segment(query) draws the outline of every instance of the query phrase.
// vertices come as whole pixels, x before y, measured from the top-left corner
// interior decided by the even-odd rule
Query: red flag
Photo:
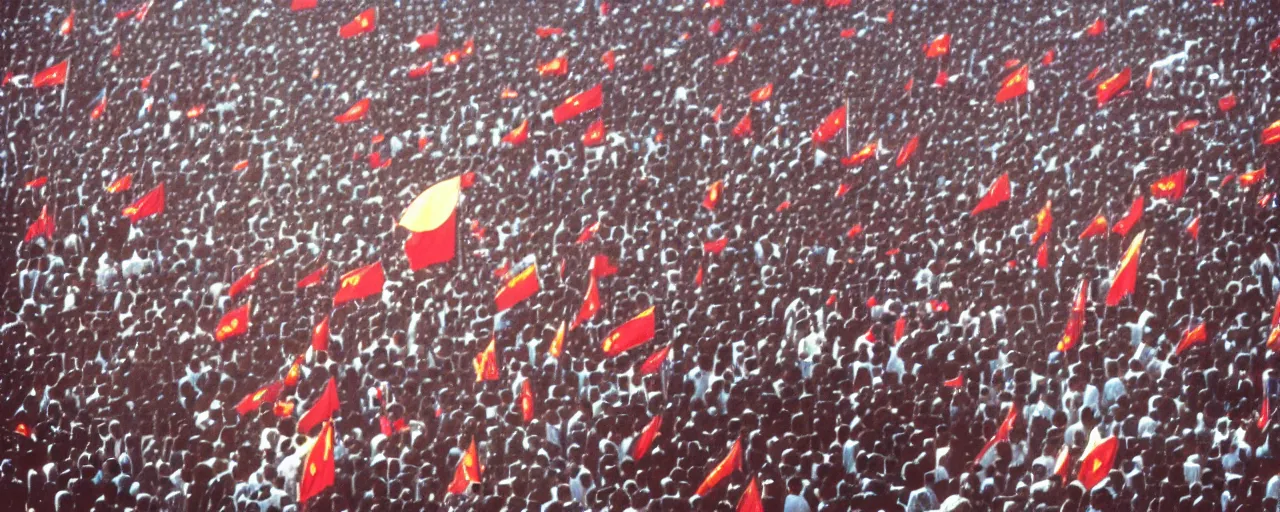
[[[540,291],[540,282],[537,272],[537,266],[536,261],[506,283],[498,292],[495,299],[497,311],[501,313]]]
[[[901,167],[907,163],[912,155],[917,149],[919,142],[919,135],[912,137],[900,150],[896,158],[896,167]]]
[[[568,72],[568,61],[567,56],[561,55],[548,62],[537,65],[537,71],[542,76],[565,76]]]
[[[1247,189],[1265,179],[1267,171],[1265,166],[1261,168],[1239,175],[1236,181],[1239,188],[1243,189]]]
[[[952,379],[947,380],[943,382],[943,386],[947,388],[960,388],[964,386],[964,376],[965,375],[961,374],[956,377]]]
[[[406,209],[397,224],[412,232],[409,239],[405,241],[404,249],[412,270],[419,270],[428,266],[451,261],[456,255],[457,209],[461,189],[465,188],[466,174],[438,182],[430,187],[415,198]]]
[[[847,231],[846,236],[850,238],[854,237],[860,234],[864,231],[864,226],[860,223],[856,223]]]
[[[765,85],[751,92],[749,96],[752,103],[760,103],[766,101],[771,98],[773,91],[773,87],[772,83],[766,83]]]
[[[914,82],[914,78],[912,77],[908,79],[908,80],[904,85],[904,91],[906,92],[910,92],[913,88]]]
[[[1048,250],[1049,242],[1047,241],[1038,248],[1036,256],[1036,267],[1041,269],[1048,268],[1049,264],[1049,257]]]
[[[945,86],[949,78],[949,76],[945,70],[946,69],[940,69],[935,78],[934,86],[940,88]]]
[[[203,114],[206,110],[206,104],[200,104],[190,108],[186,112],[186,117],[189,119],[193,119],[198,117]]]
[[[539,27],[535,29],[535,33],[538,37],[543,39],[551,37],[557,35],[563,34],[564,30],[558,27]]]
[[[528,137],[529,120],[525,119],[520,125],[515,128],[501,139],[502,142],[510,144],[514,146],[518,146],[524,143]]]
[[[704,252],[711,254],[718,254],[724,250],[727,246],[728,241],[728,237],[722,237],[712,241],[704,242],[703,247]]]
[[[112,182],[105,190],[109,193],[114,194],[131,189],[133,178],[131,173],[129,173]]]
[[[1202,322],[1192,327],[1190,327],[1184,331],[1180,341],[1175,350],[1175,355],[1181,355],[1192,346],[1207,341],[1207,337],[1206,324]]]
[[[1044,206],[1036,215],[1037,228],[1030,243],[1036,244],[1040,239],[1049,233],[1052,227],[1053,220],[1052,213],[1052,200],[1047,200]]]
[[[1105,32],[1106,26],[1104,20],[1099,16],[1086,30],[1086,34],[1091,37],[1095,37],[1101,35]]]
[[[732,131],[732,135],[739,138],[744,138],[749,137],[752,133],[752,122],[750,116],[750,112],[747,112],[734,127]]]
[[[952,39],[950,33],[945,33],[936,37],[929,43],[925,47],[925,52],[926,58],[936,58],[949,54]]]
[[[524,423],[528,423],[533,420],[535,413],[534,396],[530,383],[530,379],[526,378],[522,383],[519,402]]]
[[[835,194],[835,198],[839,198],[846,194],[851,190],[851,186],[845,183],[840,183],[837,187]]]
[[[1277,36],[1275,39],[1271,40],[1268,47],[1270,52],[1275,52],[1280,49],[1280,36]]]
[[[283,383],[278,381],[270,384],[244,397],[236,406],[237,413],[242,416],[259,408],[262,404],[267,403],[274,402],[283,389]]]
[[[47,176],[42,176],[25,183],[25,188],[30,188],[28,189],[43,187],[48,181]]]
[[[163,212],[165,207],[165,191],[164,184],[160,183],[159,185],[129,206],[123,209],[122,215],[130,218],[131,223],[136,223],[141,220],[152,215],[158,214]]]
[[[703,8],[704,10],[714,8],[720,8],[724,6],[726,0],[708,0],[704,3]]]
[[[713,18],[708,24],[708,30],[709,34],[713,36],[718,35],[722,28],[722,24],[719,18]]]
[[[298,490],[298,501],[304,508],[308,500],[316,496],[334,484],[335,473],[334,446],[335,439],[333,426],[332,422],[326,422],[315,442],[312,446],[303,464]]]
[[[72,32],[74,25],[75,11],[73,8],[68,15],[61,23],[59,27],[59,31],[60,35],[67,36]]]
[[[563,320],[548,347],[548,353],[554,358],[558,358],[562,352],[566,329],[566,324]]]
[[[1127,67],[1120,72],[1098,84],[1097,89],[1097,104],[1100,108],[1129,84],[1131,73],[1131,69]]]
[[[1126,237],[1127,233],[1141,220],[1145,201],[1143,195],[1138,195],[1132,203],[1128,214],[1123,218],[1114,224],[1112,231]]]
[[[247,303],[226,313],[219,321],[215,329],[215,340],[220,343],[230,338],[246,333],[248,329],[250,321],[251,303]]]
[[[1201,123],[1197,120],[1185,120],[1177,124],[1174,131],[1175,135],[1179,135],[1196,127]]]
[[[975,216],[980,213],[995,207],[1004,202],[1009,200],[1011,196],[1008,174],[1004,173],[997,178],[990,186],[984,196],[970,213]]]
[[[1106,298],[1106,305],[1110,307],[1118,305],[1121,299],[1133,292],[1136,282],[1141,246],[1145,232],[1139,232],[1133,240],[1112,277],[1110,286]]]
[[[718,180],[708,186],[702,205],[705,208],[711,210],[715,209],[720,199],[723,192],[723,181]]]
[[[737,504],[736,512],[764,512],[764,507],[762,502],[760,488],[756,477],[752,477]]]
[[[994,100],[997,104],[1005,102],[1018,97],[1026,93],[1028,89],[1029,73],[1029,67],[1024,65],[1017,70],[1002,81],[1001,87]]]
[[[1150,190],[1153,198],[1161,199],[1178,200],[1185,194],[1185,184],[1187,173],[1187,169],[1181,169],[1181,170],[1161,178],[1151,185]]]
[[[38,88],[65,84],[69,71],[69,60],[64,61],[45,69],[35,74],[32,80],[32,87]]]
[[[603,254],[596,254],[593,258],[591,265],[591,271],[592,275],[598,278],[607,277],[616,274],[618,270],[616,266],[611,265],[607,256]]]
[[[344,274],[340,279],[340,285],[333,299],[333,306],[336,307],[342,304],[374,295],[380,295],[383,290],[383,284],[386,282],[381,260],[373,264],[355,269]]]
[[[1198,240],[1198,236],[1200,227],[1200,216],[1196,216],[1189,224],[1186,229],[1187,233],[1194,239],[1192,240]]]
[[[415,38],[416,50],[419,51],[435,48],[439,42],[439,27],[438,25],[429,32],[420,35]]]
[[[1264,391],[1263,399],[1258,419],[1256,425],[1259,430],[1265,431],[1269,424],[1271,413],[1271,408],[1269,404],[1269,393]]]
[[[340,403],[335,379],[330,377],[325,388],[314,404],[299,419],[297,423],[297,432],[304,434],[313,430],[315,426],[330,419],[334,413],[340,409]]]
[[[616,62],[616,58],[614,50],[610,49],[603,54],[601,58],[602,63],[606,65],[607,69],[610,71],[614,71]]]
[[[462,50],[455,50],[446,54],[442,57],[442,61],[445,65],[450,66],[459,63],[461,59],[465,56],[465,52]]]
[[[735,61],[739,54],[739,50],[735,48],[730,50],[727,54],[719,59],[713,62],[713,65],[722,67],[727,66]]]
[[[599,145],[603,142],[605,134],[605,128],[603,120],[604,119],[598,118],[588,128],[581,138],[583,145],[587,147],[591,147]]]
[[[471,483],[479,483],[480,481],[482,468],[479,464],[475,440],[473,438],[468,448],[464,453],[456,467],[454,476],[447,490],[448,494],[458,494],[466,492]]]
[[[291,5],[291,10],[295,12],[300,11],[312,9],[317,6],[317,0],[292,0]]]
[[[286,374],[284,381],[286,387],[294,387],[301,378],[302,366],[305,360],[305,355],[299,355],[294,360]]]
[[[100,101],[93,108],[90,113],[91,120],[96,120],[102,117],[105,113],[107,105],[107,96],[104,94]]]
[[[841,160],[841,163],[846,166],[856,166],[874,158],[878,148],[877,142],[871,141],[855,154]]]
[[[575,318],[570,326],[571,330],[591,319],[600,308],[600,301],[597,280],[594,274],[589,276],[589,285],[583,302]]]
[[[974,462],[980,464],[988,452],[1000,442],[1009,440],[1009,434],[1013,429],[1017,416],[1017,405],[1011,405],[1006,417],[1000,425],[996,433],[983,447],[978,454]]]
[[[330,317],[327,316],[313,328],[311,338],[311,346],[314,351],[327,351],[329,340],[330,327],[329,329]]]
[[[742,462],[742,453],[741,440],[739,437],[731,447],[728,455],[718,463],[710,473],[706,477],[695,493],[697,496],[704,496],[735,471],[741,468]]]
[[[1087,278],[1080,281],[1075,300],[1069,314],[1062,338],[1057,346],[1057,350],[1064,352],[1069,350],[1079,343],[1083,330],[1083,323],[1085,319],[1085,310],[1089,291]]]
[[[346,39],[374,31],[376,27],[376,16],[377,12],[376,8],[369,8],[359,14],[350,22],[340,27],[339,34],[341,38]]]
[[[274,262],[274,259],[269,259],[252,268],[252,269],[240,278],[235,281],[230,287],[227,295],[232,298],[242,292],[254,283],[258,277],[262,269]]]
[[[320,283],[327,272],[329,265],[325,264],[318,269],[312,272],[297,282],[296,287],[298,289],[303,289]]]
[[[279,418],[291,417],[295,408],[295,404],[291,401],[277,401],[272,408],[273,415]]]
[[[1054,49],[1049,49],[1045,54],[1042,59],[1042,64],[1046,66],[1051,65],[1055,59],[1056,53]]]
[[[665,362],[671,347],[668,345],[657,350],[645,359],[641,365],[637,373],[640,376],[642,376],[658,372]]]
[[[425,77],[430,73],[434,66],[434,61],[432,60],[420,66],[416,67],[410,69],[407,74],[409,78],[414,79]]]
[[[351,106],[343,113],[335,117],[335,122],[343,124],[359,121],[364,118],[370,106],[370,98],[365,98],[360,100]]]
[[[578,244],[582,244],[591,240],[599,230],[600,225],[600,221],[598,220],[584,227],[580,233],[575,243]]]
[[[602,344],[603,352],[609,357],[615,356],[653,339],[656,325],[655,318],[655,305],[647,309],[615,329],[605,338]]]
[[[581,114],[598,108],[602,105],[603,97],[603,89],[602,84],[598,84],[590,89],[566,98],[562,104],[556,107],[553,111],[553,117],[556,124],[559,124],[576,117]]]
[[[1219,109],[1223,112],[1227,112],[1233,109],[1237,104],[1237,99],[1234,93],[1230,93],[1223,97],[1218,100],[1218,105]]]
[[[35,221],[30,224],[24,238],[24,243],[32,240],[41,236],[45,237],[52,242],[55,231],[55,223],[52,217],[48,213],[48,206],[43,206],[40,214]]]
[[[905,334],[907,324],[906,317],[899,317],[895,320],[893,338],[895,344],[901,340]],[[828,300],[828,306],[835,302],[832,300],[836,296],[833,294]]]
[[[1081,459],[1081,464],[1077,479],[1083,484],[1086,489],[1091,489],[1106,478],[1111,470],[1118,447],[1118,439],[1112,436],[1104,439],[1097,443],[1091,443]]]
[[[1064,480],[1068,477],[1067,472],[1069,467],[1070,457],[1069,445],[1063,444],[1056,459],[1053,474]]]
[[[828,141],[840,133],[843,129],[846,122],[847,110],[846,106],[841,106],[830,113],[814,131],[812,136],[815,143],[820,144]]]
[[[151,83],[152,75],[150,74],[140,80],[140,90],[146,91],[149,87]]]
[[[473,360],[473,368],[476,374],[476,382],[489,381],[495,381],[499,379],[498,368],[498,356],[496,352],[496,338],[491,338],[490,342],[485,349],[476,355]]]
[[[632,447],[631,454],[633,459],[637,461],[641,460],[647,453],[653,442],[660,433],[662,422],[662,415],[657,415],[650,420],[642,430],[638,438]]]

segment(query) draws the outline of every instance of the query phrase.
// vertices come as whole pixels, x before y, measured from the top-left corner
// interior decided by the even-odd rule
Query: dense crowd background
[[[0,341],[0,509],[295,511],[300,460],[310,440],[294,426],[331,376],[338,382],[336,481],[307,510],[733,510],[751,477],[760,482],[765,510],[1276,510],[1280,492],[1279,429],[1257,419],[1279,393],[1271,371],[1280,360],[1266,345],[1279,285],[1275,172],[1248,188],[1228,178],[1280,162],[1258,134],[1277,117],[1279,9],[1269,2],[1225,0],[1119,2],[800,2],[727,0],[722,7],[692,1],[379,1],[375,31],[343,40],[336,29],[375,2],[320,0],[318,8],[293,13],[286,2],[155,2],[143,19],[115,15],[140,6],[119,1],[4,3],[1,115],[6,249]],[[395,219],[429,185],[467,171],[478,177],[459,205],[458,252],[450,263],[410,272]],[[601,311],[568,335],[559,360],[546,353],[558,326],[578,312],[596,254],[605,254],[620,272],[600,281]],[[248,334],[217,343],[213,325],[232,307],[228,285],[272,257],[250,290],[254,317]],[[543,291],[497,318],[493,298],[510,263],[537,259]],[[651,304],[658,312],[656,340],[614,358],[601,353],[601,337]],[[340,273],[380,260],[388,276],[382,296],[331,308]],[[306,354],[302,379],[279,399],[298,408],[278,416],[270,404],[241,417],[233,405],[283,374],[298,354]],[[1100,303],[1117,263],[1135,233],[1146,232],[1136,291],[1115,308]],[[1111,475],[1091,490],[1073,478],[1090,435],[1120,439]],[[1126,236],[1077,237],[1098,214],[1119,220],[1137,195],[1147,196],[1141,222]],[[603,108],[557,126],[546,112],[596,82],[605,84]],[[1080,280],[1091,288],[1082,341],[1070,351],[1056,351]],[[484,468],[482,481],[461,494],[445,493],[462,453],[474,438]],[[694,492],[736,438],[743,440],[743,467],[704,497]],[[168,191],[166,211],[133,224],[119,210],[162,182]],[[1001,81],[1020,63],[1030,66],[1031,91],[1012,102],[992,101]],[[1002,172],[1013,183],[1011,200],[976,217],[969,210]],[[815,146],[811,132],[833,109],[848,104],[848,126],[835,140]],[[1183,167],[1189,170],[1185,198],[1156,201],[1150,183]],[[1099,108],[1095,85],[1127,66],[1134,70],[1128,91]],[[477,383],[471,362],[495,337],[501,379]],[[1036,266],[1035,214],[1053,201],[1047,267]],[[63,87],[32,88],[31,75],[67,58],[72,68]],[[629,448],[652,415],[665,418],[649,454],[635,461]],[[980,464],[973,461],[1012,407],[1019,411],[1013,429]],[[23,244],[22,233],[47,205],[57,234]],[[654,348],[672,347],[663,371],[638,378],[635,368]],[[373,100],[365,120],[339,125],[333,118],[365,96]],[[328,351],[308,350],[312,326],[331,313]],[[596,117],[606,123],[606,144],[585,149],[579,137]],[[1175,356],[1183,331],[1203,321],[1208,340]],[[516,399],[525,380],[537,396],[535,419],[525,423]],[[953,36],[949,55],[926,59],[923,47],[944,32]],[[567,55],[568,75],[540,77],[536,65]],[[839,162],[874,140],[879,154],[854,168]],[[295,281],[324,264],[331,266],[321,285],[299,290]],[[499,139],[530,118],[529,140],[516,147]],[[439,60],[470,38],[475,52],[454,66]],[[415,50],[414,38],[439,26],[439,47]],[[917,135],[919,147],[904,166],[894,162],[900,147]],[[701,206],[710,183],[725,185],[716,209]],[[1063,444],[1072,456],[1065,480],[1052,471]],[[753,136],[732,137],[733,124],[750,111]],[[132,189],[112,194],[103,187],[132,172]],[[772,82],[773,98],[753,105],[747,94]],[[712,255],[701,244],[725,236],[729,247]],[[428,77],[409,78],[407,71],[435,59]],[[382,415],[409,428],[383,434]],[[58,29],[74,7],[74,27],[64,36]],[[712,65],[734,48],[740,56],[727,66]],[[578,244],[579,233],[597,221],[599,232]],[[1230,93],[1239,103],[1225,112],[1217,101]],[[538,37],[538,27],[562,27],[563,34]],[[612,72],[600,59],[610,49],[617,57]],[[105,113],[90,117],[105,93]],[[1200,125],[1175,135],[1185,119]],[[1103,33],[1085,32],[1100,17]]]

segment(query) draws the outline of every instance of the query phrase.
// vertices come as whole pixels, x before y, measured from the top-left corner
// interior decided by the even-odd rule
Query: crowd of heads
[[[1276,118],[1277,8],[1267,1],[1093,2],[549,1],[330,1],[296,12],[285,2],[178,2],[7,2],[0,109],[7,251],[0,334],[0,507],[6,510],[295,510],[302,462],[315,436],[295,426],[332,377],[337,384],[335,483],[306,504],[308,510],[734,510],[752,479],[759,484],[764,510],[1275,510],[1280,496],[1280,430],[1263,417],[1280,394],[1267,341],[1280,284],[1275,170],[1248,186],[1232,179],[1278,161],[1259,135]],[[413,271],[396,218],[432,183],[474,172],[457,210],[457,251],[452,261]],[[615,357],[601,351],[608,332],[652,305],[657,317],[655,339]],[[340,274],[380,261],[388,279],[380,295],[333,307]],[[559,358],[547,346],[581,306],[597,254],[619,269],[599,280],[600,312],[566,335]],[[1145,235],[1134,291],[1112,308],[1101,303],[1121,258],[1138,232]],[[505,312],[493,299],[516,265],[537,263],[542,290]],[[1078,479],[1087,447],[1111,436],[1119,440],[1110,473],[1089,488]],[[234,405],[283,375],[300,354],[302,377],[274,402],[240,415]],[[603,83],[603,106],[561,124],[548,113],[566,97]],[[1140,222],[1128,232],[1078,237],[1099,214],[1119,221],[1138,195],[1146,199]],[[219,342],[213,332],[223,314],[249,301],[254,309],[248,333]],[[1079,343],[1058,350],[1080,282],[1090,290]],[[163,182],[165,211],[132,223],[120,210]],[[463,493],[446,492],[473,440],[484,472]],[[738,440],[742,466],[708,492],[695,492]],[[1006,103],[992,100],[1004,79],[1024,64],[1029,67],[1029,91]],[[975,216],[971,211],[1002,173],[1013,184],[1009,200]],[[1134,76],[1124,92],[1099,106],[1096,84],[1128,67]],[[494,339],[500,378],[478,383],[472,361]],[[374,31],[343,39],[337,29],[370,6],[378,8]],[[1184,196],[1153,198],[1151,183],[1187,168]],[[63,60],[71,63],[64,85],[32,88],[32,75]],[[833,140],[816,143],[812,131],[843,105],[847,123]],[[637,460],[635,440],[655,415],[664,418],[652,446]],[[333,118],[364,97],[372,101],[363,120],[337,124]],[[18,241],[44,208],[55,234]],[[638,365],[661,347],[671,347],[661,371],[639,376]],[[581,134],[598,118],[607,129],[604,143],[585,148]],[[229,285],[269,259],[250,288],[230,298]],[[1033,244],[1037,213],[1051,200],[1052,228]],[[328,350],[311,349],[312,327],[329,318]],[[567,56],[568,74],[542,77],[537,65]],[[924,47],[944,33],[952,38],[947,54],[929,58]],[[519,146],[500,140],[526,119],[529,138]],[[873,141],[879,149],[857,166],[840,162]],[[526,381],[537,399],[527,421],[518,398]],[[1181,351],[1184,333],[1201,324],[1207,339]],[[327,264],[321,284],[299,289],[296,281]],[[454,64],[441,59],[470,41],[474,49]],[[114,194],[105,188],[128,173],[133,187]],[[702,205],[714,182],[724,187],[713,208]],[[752,118],[751,135],[731,133],[745,114]],[[913,137],[919,146],[903,163],[894,158]],[[748,95],[767,83],[773,96],[756,103]],[[438,47],[413,43],[436,29]],[[431,61],[426,77],[408,74]]]

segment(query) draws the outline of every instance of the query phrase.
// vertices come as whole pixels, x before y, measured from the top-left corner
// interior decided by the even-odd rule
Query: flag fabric
[[[739,54],[739,50],[735,48],[732,49],[722,57],[713,62],[714,66],[722,67],[727,66],[731,64],[735,61]]]
[[[1106,26],[1105,21],[1099,16],[1086,30],[1086,34],[1091,37],[1096,37],[1101,35],[1105,32]]]
[[[600,301],[597,280],[594,274],[589,276],[589,285],[583,302],[575,318],[570,326],[570,330],[574,329],[592,318],[600,308]]]
[[[995,434],[982,448],[973,462],[986,466],[983,460],[991,450],[1000,442],[1008,441],[1009,435],[1013,428],[1018,415],[1017,413],[1018,407],[1016,404],[1011,404],[1008,413]]]
[[[381,261],[349,271],[341,277],[339,288],[335,294],[333,300],[333,307],[352,301],[362,299],[382,292],[385,281],[385,276]]]
[[[283,382],[278,381],[265,386],[246,396],[237,404],[235,409],[239,415],[243,416],[259,408],[262,404],[274,402],[277,398],[283,389]]]
[[[1111,307],[1118,305],[1121,299],[1133,292],[1136,282],[1141,247],[1145,232],[1139,232],[1132,241],[1111,279],[1111,283],[1106,298],[1106,306]]]
[[[830,113],[814,131],[812,137],[816,145],[817,144],[825,143],[840,133],[844,128],[846,122],[847,110],[847,106],[841,106]]]
[[[1011,195],[1008,174],[1004,173],[997,178],[989,187],[984,196],[971,212],[971,215],[975,216],[982,212],[993,208],[1010,199]]]
[[[584,113],[595,109],[601,107],[603,100],[603,88],[602,84],[599,84],[587,90],[566,98],[561,105],[557,106],[553,111],[554,123],[559,124],[572,119]]]
[[[421,78],[427,76],[434,67],[434,61],[428,61],[424,64],[410,69],[407,74],[409,78],[414,79]]]
[[[753,476],[746,487],[737,504],[736,512],[764,512],[764,507],[762,502],[760,488],[757,478]]]
[[[665,362],[671,348],[669,345],[659,349],[645,359],[641,365],[637,373],[640,376],[642,376],[658,372]]]
[[[475,441],[473,438],[468,448],[464,453],[456,467],[454,476],[447,490],[448,494],[458,494],[466,492],[471,483],[480,483],[482,469],[479,463],[477,450]]]
[[[1245,173],[1239,175],[1236,180],[1238,188],[1247,189],[1260,182],[1266,177],[1267,170],[1265,166],[1264,167]]]
[[[269,259],[255,266],[240,278],[232,283],[228,291],[228,297],[233,298],[251,286],[257,279],[264,268],[274,263],[274,259]]]
[[[893,339],[895,344],[899,342],[904,336],[906,331],[907,323],[906,317],[899,316],[895,321],[894,326]],[[835,295],[834,292],[828,300],[828,305],[834,304]]]
[[[925,52],[926,58],[937,58],[947,55],[950,51],[952,36],[947,32],[936,37],[925,46]]]
[[[317,6],[317,0],[292,0],[291,5],[291,10],[295,12],[300,11],[312,9]]]
[[[878,147],[877,143],[873,141],[866,145],[856,153],[841,160],[842,165],[849,166],[856,166],[874,158],[875,158]]]
[[[562,321],[548,347],[548,353],[554,358],[558,359],[563,351],[563,345],[567,326],[565,322]]]
[[[964,377],[962,373],[956,377],[952,379],[947,380],[943,382],[943,386],[947,388],[959,388],[963,387],[964,383]]]
[[[912,137],[899,151],[895,161],[896,167],[902,167],[908,162],[913,153],[917,150],[919,143],[919,135]]]
[[[329,328],[330,317],[326,316],[323,320],[313,327],[311,338],[311,345],[312,349],[318,352],[327,351],[329,340],[330,326]]]
[[[741,138],[749,137],[753,132],[752,122],[750,116],[750,112],[747,112],[735,125],[731,132],[734,137]]]
[[[1064,444],[1060,450],[1055,462],[1053,474],[1059,477],[1065,481],[1068,476],[1068,471],[1070,460],[1070,451],[1068,445]]]
[[[523,144],[528,138],[529,119],[525,119],[525,120],[501,139],[501,142],[507,143],[516,146]]]
[[[35,74],[32,79],[32,86],[36,88],[48,87],[60,85],[65,83],[69,73],[69,60],[63,60],[63,61],[47,68]]]
[[[1044,269],[1049,267],[1049,256],[1048,251],[1049,247],[1049,243],[1047,240],[1045,243],[1041,244],[1036,253],[1036,268]]]
[[[1150,188],[1151,194],[1154,198],[1161,199],[1178,200],[1185,194],[1185,183],[1187,175],[1187,169],[1181,169],[1181,170],[1161,178],[1152,184]]]
[[[1195,128],[1201,123],[1197,120],[1184,120],[1176,125],[1174,131],[1175,135],[1179,135]]]
[[[616,62],[616,58],[614,50],[610,49],[603,54],[601,58],[602,63],[605,64],[608,71],[614,71]]]
[[[704,252],[715,255],[720,253],[727,247],[728,239],[727,237],[722,237],[715,240],[704,242],[703,247]]]
[[[1127,67],[1120,72],[1098,84],[1097,89],[1097,104],[1100,108],[1120,92],[1124,88],[1128,85],[1131,77],[1131,69]]]
[[[305,434],[313,430],[315,426],[327,421],[341,408],[335,379],[330,377],[324,389],[314,404],[299,419],[297,423],[297,432]]]
[[[771,98],[773,91],[773,87],[772,83],[766,83],[765,85],[751,92],[749,96],[752,103],[760,103],[766,101]]]
[[[533,420],[535,413],[534,396],[530,382],[532,382],[527,378],[522,382],[519,403],[524,423],[528,423]]]
[[[130,218],[131,223],[135,223],[147,217],[164,212],[165,206],[165,189],[164,182],[160,184],[129,206],[123,209],[122,215]]]
[[[940,69],[935,77],[934,86],[940,88],[945,86],[949,79],[949,76],[945,69]]]
[[[1196,216],[1187,226],[1186,231],[1193,240],[1198,240],[1198,238],[1200,227],[1200,216]]]
[[[596,221],[584,227],[580,233],[575,243],[580,244],[586,243],[592,239],[598,231],[600,226],[600,221],[596,219]]]
[[[1234,93],[1230,93],[1218,100],[1217,104],[1221,112],[1228,112],[1234,108],[1237,104],[1237,98]]]
[[[587,147],[593,147],[603,143],[605,134],[605,126],[602,118],[598,118],[591,123],[581,138],[583,145]]]
[[[651,306],[630,320],[619,326],[607,335],[602,344],[603,352],[609,357],[615,356],[653,339],[656,327],[655,310],[657,306]]]
[[[1108,231],[1109,226],[1108,221],[1105,216],[1098,214],[1078,237],[1079,240],[1101,235],[1105,235]]]
[[[90,120],[96,120],[102,117],[105,113],[107,105],[107,97],[104,93],[100,100],[94,106],[90,113]]]
[[[1021,96],[1028,92],[1029,70],[1028,65],[1024,65],[1003,80],[1000,89],[997,93],[994,101],[998,104],[1003,103]]]
[[[339,28],[339,36],[344,39],[348,39],[360,35],[372,32],[376,29],[376,22],[377,12],[376,8],[369,8],[359,14],[351,21]]]
[[[341,114],[335,117],[335,122],[342,124],[352,123],[363,119],[369,110],[371,101],[368,97],[358,101]]]
[[[55,231],[55,222],[48,212],[48,205],[42,207],[41,212],[35,221],[30,224],[24,237],[24,243],[28,242],[40,237],[44,237],[52,242]]]
[[[133,177],[132,173],[128,173],[112,182],[111,184],[106,187],[106,192],[113,194],[129,190],[132,187]]]
[[[537,66],[538,73],[542,76],[565,76],[568,72],[568,60],[567,56],[561,55],[547,62]]]
[[[1145,200],[1142,195],[1138,195],[1131,204],[1129,212],[1126,216],[1114,224],[1112,231],[1125,237],[1130,231],[1141,219],[1145,205]]]
[[[1261,142],[1265,145],[1271,145],[1280,142],[1280,120],[1277,120],[1264,129],[1261,136]]]
[[[450,261],[456,256],[457,206],[463,186],[461,176],[456,176],[433,185],[417,196],[406,209],[397,223],[411,232],[410,237],[405,241],[404,249],[412,270],[419,270],[429,266]]]
[[[545,26],[543,27],[538,27],[535,29],[535,33],[538,37],[543,39],[558,35],[564,34],[564,29],[557,27],[553,27]]]
[[[1083,484],[1086,489],[1092,489],[1106,478],[1111,470],[1118,447],[1118,438],[1111,436],[1096,442],[1091,442],[1081,459],[1081,464],[1077,479]]]
[[[250,323],[251,303],[247,303],[226,313],[219,321],[215,329],[215,340],[220,343],[230,338],[241,335],[247,332]]]
[[[301,378],[302,366],[305,360],[305,355],[299,355],[294,360],[286,374],[284,381],[286,387],[294,387]]]
[[[45,185],[48,181],[48,176],[41,176],[25,183],[24,188],[32,189],[41,187]]]
[[[335,436],[332,422],[326,422],[311,448],[302,466],[302,472],[299,480],[298,495],[298,502],[304,506],[308,500],[318,495],[326,489],[334,485],[335,473],[334,448]]]
[[[296,289],[304,289],[319,284],[327,273],[329,266],[328,264],[324,264],[318,269],[310,273],[306,276],[299,280],[296,284]]]
[[[71,9],[67,17],[62,21],[59,27],[59,34],[65,36],[69,35],[72,31],[74,26],[75,10]]]
[[[416,45],[415,51],[421,51],[435,48],[439,42],[439,27],[438,25],[429,32],[420,35],[415,38],[414,42]]]
[[[700,496],[704,496],[715,488],[717,485],[734,472],[741,469],[742,461],[742,454],[741,439],[734,440],[734,442],[725,458],[721,460],[705,478],[694,494]]]
[[[535,261],[506,283],[497,293],[495,300],[498,313],[510,308],[540,291],[540,282],[537,272],[537,265]]]
[[[657,415],[650,420],[642,430],[638,438],[631,448],[631,454],[633,459],[637,461],[641,460],[647,453],[653,442],[660,433],[662,422],[662,415]]]
[[[1089,291],[1087,279],[1082,279],[1078,287],[1076,297],[1069,314],[1062,338],[1057,346],[1057,350],[1064,352],[1069,350],[1077,345],[1082,335],[1084,318]]]
[[[1052,200],[1047,200],[1045,204],[1035,217],[1037,226],[1031,241],[1032,244],[1038,243],[1041,238],[1049,234],[1052,227],[1053,218],[1052,215]]]
[[[1271,415],[1271,408],[1269,402],[1269,393],[1264,390],[1263,398],[1259,414],[1259,417],[1256,423],[1257,429],[1265,431],[1268,426]]]
[[[476,382],[491,381],[495,381],[499,379],[498,366],[498,356],[496,350],[496,338],[491,338],[490,342],[485,349],[475,356],[473,362],[473,368],[476,374]]]
[[[591,265],[591,271],[592,275],[598,278],[607,277],[616,274],[618,270],[616,266],[612,266],[607,256],[603,254],[596,254],[593,258]]]
[[[1207,341],[1207,337],[1206,324],[1202,322],[1185,330],[1184,331],[1179,343],[1175,349],[1175,355],[1181,355],[1193,346],[1200,343]]]
[[[717,180],[708,186],[705,196],[701,204],[705,208],[711,210],[715,209],[723,193],[723,180]]]

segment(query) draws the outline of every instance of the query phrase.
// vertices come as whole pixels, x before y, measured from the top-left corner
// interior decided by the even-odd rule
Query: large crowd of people
[[[1280,290],[1276,163],[1280,8],[1258,1],[912,2],[814,0],[268,1],[6,1],[0,98],[6,246],[0,345],[0,509],[48,511],[752,510],[807,511],[1277,510],[1280,499],[1280,430],[1271,418],[1280,395],[1275,318]],[[467,176],[456,210],[456,251],[447,262],[411,270],[397,221],[418,193],[459,174]],[[618,355],[601,347],[609,333],[651,306],[657,321],[652,338]],[[344,273],[379,261],[386,284],[370,297],[333,305]],[[526,265],[536,265],[540,290],[503,312],[494,297]],[[565,121],[551,114],[567,97],[602,84],[602,105]],[[341,403],[322,428],[299,429],[299,416],[316,407],[331,379]],[[326,432],[332,432],[332,485],[304,483]],[[120,212],[162,184],[164,209],[128,217]],[[1133,289],[1109,307],[1121,267],[1127,253],[1136,267]],[[223,319],[250,303],[247,331],[223,337]],[[574,329],[572,324],[594,284],[600,309]],[[995,101],[1016,73],[1025,73],[1025,92]],[[493,342],[496,379],[475,363]],[[345,123],[334,119],[367,97],[367,111]],[[605,135],[598,145],[583,141],[597,119]],[[563,55],[566,74],[539,67]],[[1173,196],[1160,187],[1186,168]],[[297,282],[325,268],[314,287]],[[328,346],[312,341],[321,322]],[[255,392],[278,382],[269,401]],[[1083,236],[1103,216],[1102,232]]]

